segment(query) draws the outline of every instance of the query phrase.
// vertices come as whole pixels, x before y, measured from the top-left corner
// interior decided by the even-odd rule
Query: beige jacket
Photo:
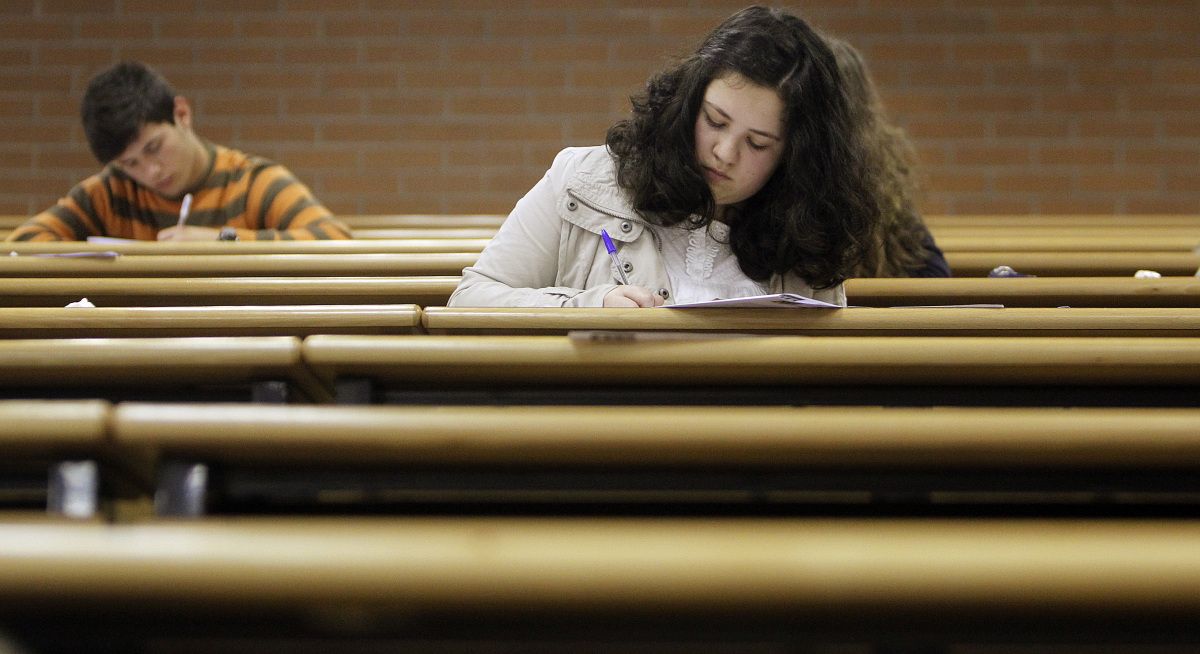
[[[602,307],[604,296],[620,283],[617,273],[599,234],[604,228],[615,243],[631,284],[657,291],[671,304],[672,290],[655,234],[631,206],[616,181],[615,162],[604,146],[565,149],[559,153],[549,171],[518,203],[473,266],[464,269],[461,283],[449,299],[449,306],[557,306]],[[790,274],[770,279],[771,293],[794,293],[832,303],[846,305],[843,285],[815,291],[797,276]]]

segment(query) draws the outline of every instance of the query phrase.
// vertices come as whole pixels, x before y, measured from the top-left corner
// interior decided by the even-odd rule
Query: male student
[[[25,222],[11,233],[7,240],[84,240],[91,235],[146,240],[241,240],[348,239],[351,233],[288,170],[279,164],[208,142],[193,132],[193,111],[187,99],[178,95],[161,75],[141,63],[125,61],[99,74],[89,84],[81,105],[82,122],[91,151],[105,168],[81,182],[54,206]],[[186,206],[186,217],[181,220],[181,211]]]

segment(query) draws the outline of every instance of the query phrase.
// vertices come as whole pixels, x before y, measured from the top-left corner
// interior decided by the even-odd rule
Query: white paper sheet
[[[717,307],[740,308],[826,308],[841,309],[841,306],[790,293],[782,293],[738,298],[720,299],[710,301],[667,306],[667,308],[700,308]]]

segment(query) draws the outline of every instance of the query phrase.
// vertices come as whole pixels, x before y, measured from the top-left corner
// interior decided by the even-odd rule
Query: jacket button
[[[664,299],[669,299],[670,294],[669,290],[664,288],[660,288],[657,293]]]
[[[626,261],[622,265],[624,272],[629,273],[633,271],[633,266],[630,262]]]
[[[629,233],[633,230],[633,224],[627,221],[623,221],[620,225],[620,230],[624,233]]]
[[[573,200],[567,202],[567,209],[570,211],[576,211],[578,208],[578,203]]]

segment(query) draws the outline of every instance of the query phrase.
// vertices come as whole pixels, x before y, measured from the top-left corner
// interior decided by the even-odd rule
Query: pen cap
[[[600,233],[606,250],[610,254],[616,253],[616,248],[614,244],[606,230],[602,229]]]

